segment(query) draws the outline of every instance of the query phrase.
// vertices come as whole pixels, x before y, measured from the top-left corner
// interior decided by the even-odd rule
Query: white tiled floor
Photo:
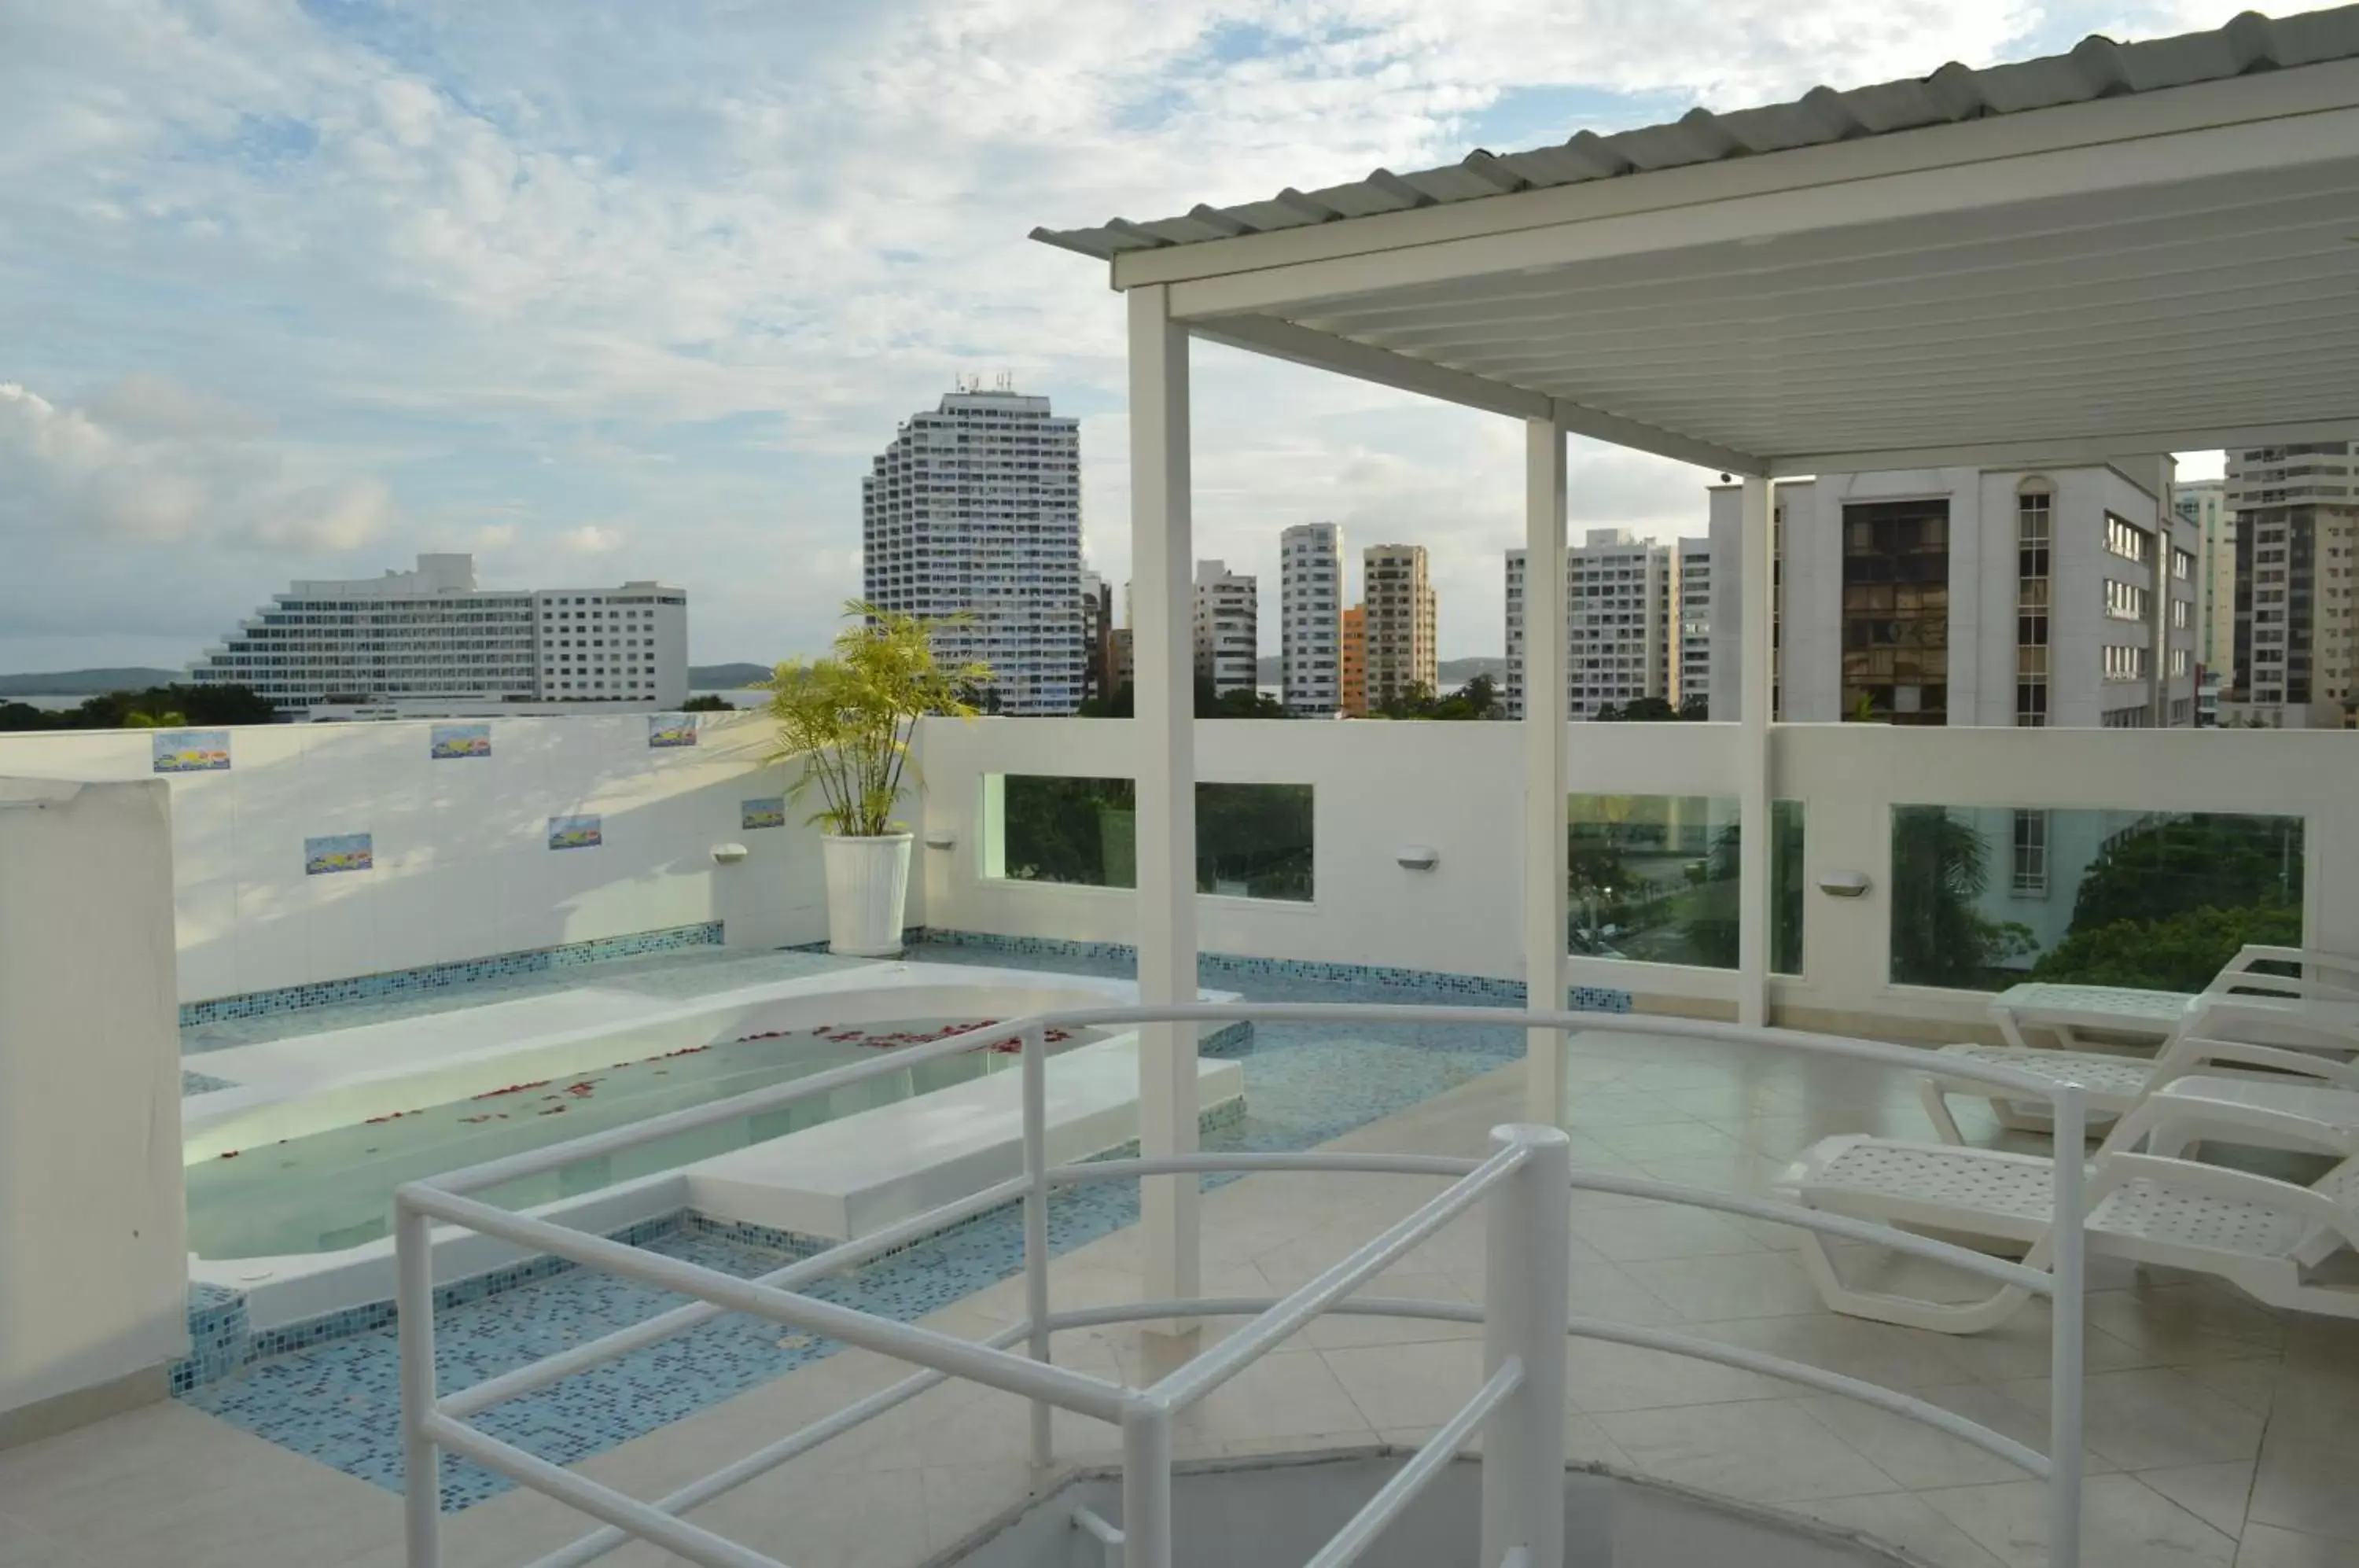
[[[2089,1309],[2087,1557],[2092,1567],[2355,1568],[2359,1558],[2359,1324],[2286,1318],[2203,1281],[2100,1269]],[[1877,1536],[1943,1568],[2044,1563],[2041,1487],[1976,1449],[1889,1415],[1743,1371],[1586,1340],[1572,1345],[1568,1436],[1573,1457],[1768,1505]],[[181,1407],[164,1405],[0,1456],[0,1568],[399,1567],[399,1500]],[[1624,1322],[1679,1327],[1911,1390],[2035,1445],[2044,1445],[2047,1352],[2041,1308],[1987,1335],[1953,1338],[1837,1318],[1820,1308],[1780,1228],[1577,1192],[1572,1256],[1575,1312]],[[1022,1497],[1025,1409],[1006,1397],[951,1384],[691,1516],[804,1568],[910,1568]],[[1720,1184],[1759,1184],[1783,1156],[1828,1130],[1926,1131],[1906,1087],[1624,1036],[1582,1040],[1568,1112],[1580,1163]],[[1331,1319],[1217,1393],[1182,1428],[1183,1456],[1419,1441],[1473,1389],[1480,1354],[1466,1331],[1451,1325]],[[1438,1186],[1408,1179],[1260,1176],[1204,1199],[1207,1290],[1272,1294],[1299,1283]],[[584,1464],[582,1472],[652,1497],[897,1377],[904,1369],[853,1351],[808,1367]],[[1516,1116],[1520,1074],[1510,1069],[1352,1135],[1348,1146],[1479,1154],[1489,1126]],[[449,1519],[446,1561],[456,1568],[523,1563],[586,1531],[588,1523],[560,1506],[519,1491]],[[1383,1279],[1385,1293],[1472,1299],[1482,1288],[1480,1220],[1439,1235]],[[1059,1260],[1054,1293],[1062,1305],[1136,1295],[1136,1234],[1124,1231]],[[1159,1344],[1126,1328],[1060,1335],[1060,1359],[1144,1382],[1164,1368]],[[1006,1281],[932,1320],[973,1335],[1017,1315],[1021,1282]],[[1111,1429],[1060,1416],[1060,1454],[1096,1462],[1114,1454]],[[672,1559],[636,1547],[606,1561],[645,1565]]]

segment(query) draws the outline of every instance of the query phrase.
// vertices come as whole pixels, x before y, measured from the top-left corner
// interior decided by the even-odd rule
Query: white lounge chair
[[[2231,1081],[2246,1078],[2268,1090],[2261,1102],[2281,1110],[2299,1110],[2302,1095],[2359,1091],[2359,1030],[2310,1022],[2306,1015],[2275,1008],[2257,1013],[2241,997],[2215,998],[2199,1010],[2155,1057],[2024,1047],[1960,1044],[1939,1048],[1933,1059],[2005,1067],[2056,1083],[2076,1082],[2085,1087],[2092,1124],[2099,1126],[2128,1112],[2164,1085],[2193,1074]],[[1942,1073],[1937,1067],[1920,1078],[1919,1094],[1939,1136],[1950,1144],[1965,1141],[1947,1101],[1952,1094],[1990,1100],[2002,1125],[2016,1130],[2045,1129],[2048,1107],[2043,1104],[2019,1104],[1993,1094],[1989,1085]],[[2271,1043],[2236,1037],[2250,1032],[2263,1032]]]
[[[2340,1251],[2359,1251],[2359,1133],[2255,1105],[2205,1101],[2183,1092],[2155,1096],[2124,1120],[2088,1167],[2086,1225],[2088,1254],[2204,1273],[2233,1283],[2267,1305],[2359,1320],[2359,1286],[2313,1279],[2312,1271]],[[1809,1207],[1974,1242],[2021,1246],[2029,1266],[2047,1266],[2054,1225],[2051,1161],[2041,1156],[1842,1134],[1813,1145],[1780,1178],[1780,1192]],[[1953,1302],[1857,1288],[1844,1281],[1817,1233],[1804,1231],[1805,1264],[1829,1308],[1846,1314],[1944,1333],[1976,1333],[2001,1323],[2030,1298],[2023,1287],[2009,1285],[1981,1300]],[[2310,1187],[2157,1153],[2125,1153],[2122,1148],[2144,1138],[2173,1149],[2207,1135],[2312,1148],[2343,1157]]]
[[[2115,986],[2031,982],[2013,985],[1993,997],[1988,1009],[2009,1046],[2030,1050],[2027,1030],[2050,1035],[2065,1050],[2082,1048],[2082,1034],[2098,1034],[2132,1042],[2161,1043],[2180,1032],[2193,1014],[2210,1003],[2228,996],[2260,1012],[2301,1011],[2320,1021],[2359,1029],[2359,956],[2317,949],[2254,944],[2244,947],[2201,992],[2191,994]],[[2295,966],[2299,975],[2280,975],[2259,966],[2266,964]]]

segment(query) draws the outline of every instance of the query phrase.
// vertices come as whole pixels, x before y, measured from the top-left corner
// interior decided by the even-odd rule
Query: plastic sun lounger
[[[2052,1034],[2066,1051],[2081,1047],[2081,1034],[2094,1033],[2161,1043],[2180,1033],[2192,1014],[2219,998],[2231,996],[2262,1013],[2290,1011],[2311,1016],[2315,1020],[2359,1029],[2359,956],[2320,950],[2253,944],[2243,948],[2201,992],[2191,994],[2114,986],[2031,982],[2011,986],[1992,998],[1989,1010],[2009,1047],[2030,1050],[2026,1029]],[[2256,967],[2264,964],[2299,966],[2299,975],[2277,975]]]
[[[2268,1306],[2359,1320],[2359,1286],[2319,1281],[2310,1272],[2345,1248],[2359,1251],[2359,1133],[2261,1106],[2205,1099],[2190,1089],[2156,1096],[2124,1119],[2089,1165],[2086,1221],[2088,1254],[2207,1274],[2233,1284]],[[2054,1225],[2051,1160],[2040,1156],[1841,1134],[1814,1144],[1779,1179],[1780,1192],[1809,1207],[2009,1250],[2018,1245],[2031,1268],[2048,1265]],[[1997,1326],[2031,1298],[2025,1288],[2009,1285],[1981,1300],[1959,1302],[1860,1289],[1844,1281],[1817,1232],[1801,1232],[1805,1266],[1830,1309],[1850,1315],[1943,1333],[1969,1334]],[[2340,1161],[2311,1187],[2158,1153],[2122,1152],[2142,1138],[2169,1150],[2213,1135],[2235,1142],[2266,1141],[2338,1153]]]
[[[1933,1057],[2005,1067],[2056,1083],[2080,1083],[2088,1092],[2086,1104],[2094,1122],[2121,1116],[2169,1084],[2194,1076],[2223,1086],[2217,1095],[2330,1121],[2354,1114],[2336,1102],[2342,1095],[2359,1107],[2359,1065],[2350,1058],[2359,1050],[2359,1031],[2309,1024],[2299,1016],[2273,1011],[2259,1017],[2270,1043],[2235,1038],[2256,1020],[2241,997],[2200,1008],[2186,1028],[2152,1058],[2077,1051],[1962,1044],[1939,1048]],[[1965,1142],[1947,1101],[1953,1094],[1991,1100],[2001,1124],[2015,1130],[2044,1130],[2048,1124],[2045,1104],[2018,1104],[1993,1094],[1989,1085],[1944,1074],[1936,1067],[1919,1078],[1919,1094],[1939,1136],[1951,1144]]]

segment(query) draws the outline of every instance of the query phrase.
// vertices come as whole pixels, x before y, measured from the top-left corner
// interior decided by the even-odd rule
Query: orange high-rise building
[[[1348,717],[1365,717],[1368,711],[1366,686],[1366,611],[1363,605],[1343,611],[1341,619],[1341,671],[1339,710]]]

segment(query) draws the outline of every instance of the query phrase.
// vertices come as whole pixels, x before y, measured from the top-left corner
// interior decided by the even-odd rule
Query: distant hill
[[[1506,672],[1506,661],[1503,657],[1475,656],[1438,661],[1439,681],[1445,689],[1461,686],[1479,674],[1490,674],[1495,680],[1504,681]]]
[[[743,689],[771,678],[774,671],[770,667],[749,662],[734,662],[712,665],[688,667],[688,684],[693,691],[724,691]]]
[[[91,669],[54,672],[0,675],[0,697],[39,695],[79,696],[98,695],[118,691],[141,691],[187,681],[187,671],[140,667]]]
[[[1475,656],[1438,661],[1438,681],[1444,692],[1460,687],[1478,674],[1486,673],[1504,682],[1507,662],[1502,658]],[[1256,662],[1256,684],[1271,686],[1280,683],[1283,678],[1283,662],[1281,655],[1262,656]]]

